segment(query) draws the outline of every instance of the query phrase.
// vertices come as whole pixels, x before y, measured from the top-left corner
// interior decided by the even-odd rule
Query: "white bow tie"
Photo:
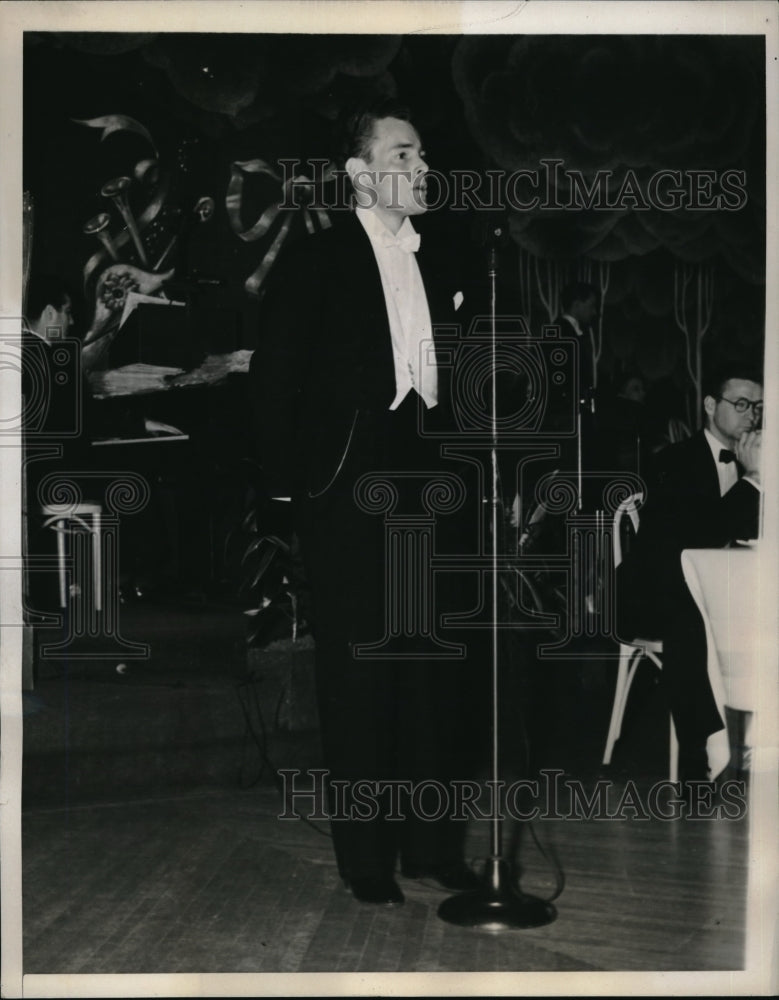
[[[398,247],[406,253],[417,252],[420,246],[421,238],[419,233],[414,232],[402,237],[395,236],[388,232],[382,232],[381,237],[382,245],[386,247]]]

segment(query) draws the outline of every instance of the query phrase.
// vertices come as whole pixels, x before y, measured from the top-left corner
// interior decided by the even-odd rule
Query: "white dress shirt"
[[[590,355],[586,375],[588,386],[580,386],[580,393],[589,388],[596,388],[597,381],[595,367],[595,345],[592,332],[583,330],[577,319],[573,316],[563,312],[562,319],[567,320],[573,328],[577,336],[583,340],[587,338],[589,342]]]
[[[356,215],[370,239],[380,272],[388,315],[392,342],[396,387],[396,394],[390,406],[391,411],[396,409],[413,387],[422,398],[428,408],[434,407],[438,401],[437,371],[432,340],[432,327],[427,298],[415,254],[420,238],[407,217],[403,222],[396,236],[390,232],[372,210],[356,207]]]
[[[719,480],[720,492],[720,496],[724,496],[735,484],[739,480],[737,466],[735,461],[724,463],[719,460],[720,451],[726,448],[708,429],[704,429],[704,433],[712,453],[715,463]]]
[[[561,318],[568,321],[574,329],[577,335],[581,337],[585,335],[584,334],[576,318],[569,314],[563,313]]]

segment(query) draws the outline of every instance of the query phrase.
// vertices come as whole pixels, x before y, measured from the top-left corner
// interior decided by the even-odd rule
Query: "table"
[[[758,673],[761,663],[771,663],[763,655],[769,639],[765,625],[759,618],[760,604],[756,597],[759,578],[759,553],[757,544],[740,544],[734,547],[721,549],[687,549],[682,552],[681,560],[686,582],[700,610],[706,630],[709,678],[717,705],[723,718],[725,706],[754,714],[758,706]],[[730,753],[726,733],[712,736],[707,745],[710,767],[714,776],[728,764]]]

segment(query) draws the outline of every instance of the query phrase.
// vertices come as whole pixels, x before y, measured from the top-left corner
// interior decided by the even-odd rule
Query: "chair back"
[[[624,518],[627,516],[632,527],[633,533],[637,533],[639,526],[638,508],[645,498],[642,492],[638,492],[631,495],[618,506],[613,519],[613,559],[615,568],[619,566],[622,560],[622,535]]]
[[[691,437],[691,432],[689,427],[684,421],[677,417],[672,417],[668,420],[667,429],[667,435],[668,443],[674,444]]]

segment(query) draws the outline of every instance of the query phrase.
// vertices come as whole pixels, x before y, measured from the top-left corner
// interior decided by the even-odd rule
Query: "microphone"
[[[472,231],[475,243],[486,249],[490,265],[494,262],[493,258],[497,256],[499,250],[506,247],[510,240],[510,231],[506,214],[498,211],[483,211],[474,219]]]
[[[492,231],[488,246],[488,275],[492,277],[496,276],[498,269],[498,250],[501,238],[503,234],[503,227],[495,226]]]

